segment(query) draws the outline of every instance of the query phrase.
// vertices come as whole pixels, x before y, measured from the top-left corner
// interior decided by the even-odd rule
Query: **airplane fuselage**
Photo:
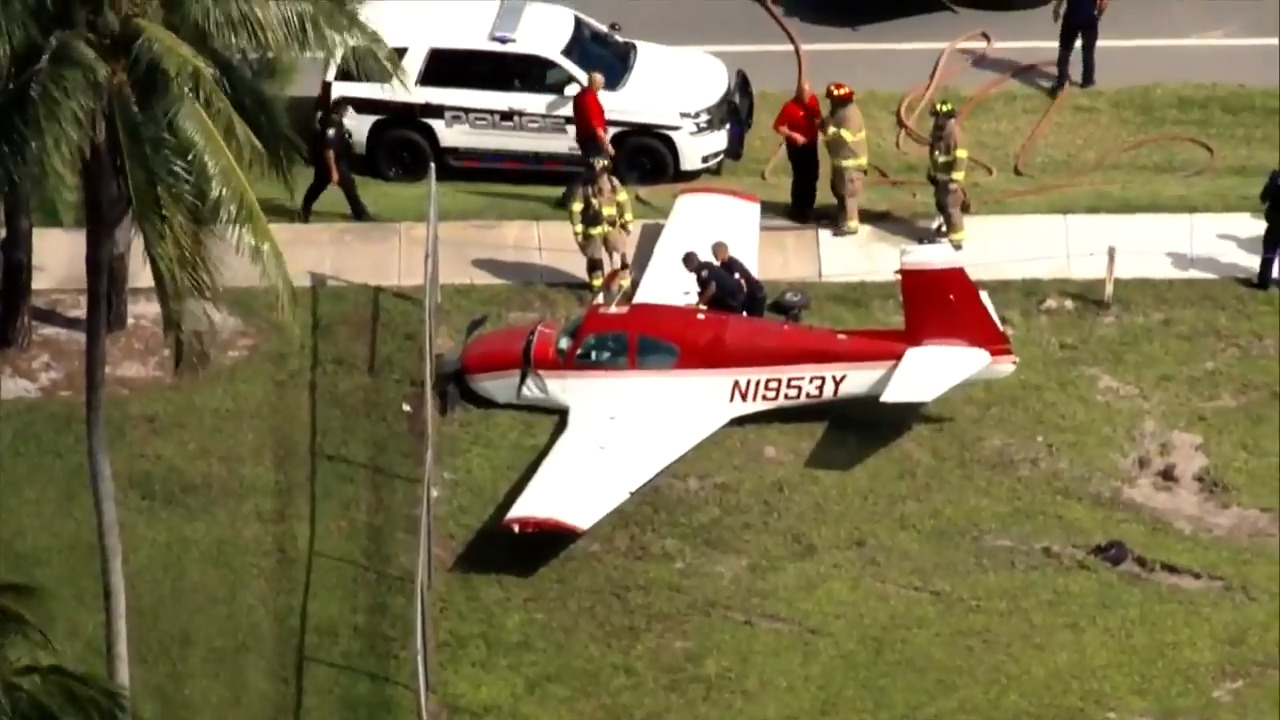
[[[614,402],[643,397],[658,386],[700,406],[707,403],[727,404],[735,415],[741,416],[781,408],[820,404],[842,399],[879,395],[887,385],[897,361],[704,370],[618,370],[596,371],[565,370],[543,371],[532,369],[523,374],[519,369],[468,376],[466,380],[471,389],[491,402],[503,405],[519,405],[561,410],[598,399]],[[1016,357],[995,357],[990,365],[973,376],[970,381],[998,380],[1010,376],[1016,368]]]

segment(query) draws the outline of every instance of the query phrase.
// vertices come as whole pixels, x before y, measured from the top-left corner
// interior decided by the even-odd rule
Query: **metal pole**
[[[419,689],[419,720],[431,720],[430,698],[432,690],[430,671],[434,647],[433,608],[431,593],[434,572],[433,533],[432,525],[435,428],[436,413],[434,387],[435,339],[434,322],[438,281],[436,274],[436,175],[434,163],[430,167],[426,215],[426,249],[424,253],[422,395],[421,409],[423,416],[423,477],[420,522],[419,552],[415,592],[416,653]]]

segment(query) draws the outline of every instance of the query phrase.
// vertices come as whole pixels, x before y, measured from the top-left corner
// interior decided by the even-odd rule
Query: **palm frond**
[[[254,75],[252,67],[242,59],[237,59],[215,48],[197,46],[201,53],[211,61],[222,79],[222,90],[236,112],[262,146],[268,172],[285,186],[290,195],[294,194],[294,170],[304,158],[306,146],[294,131],[285,97],[270,91],[260,79]]]
[[[202,298],[211,298],[218,283],[215,267],[202,241],[204,212],[191,168],[190,150],[179,145],[168,132],[179,100],[162,91],[148,93],[146,106],[140,106],[131,86],[117,85],[109,98],[110,119],[124,182],[132,202],[134,223],[143,241],[143,246],[161,303],[163,329],[167,336],[181,336],[182,329],[179,298],[194,294]]]
[[[200,38],[199,44],[210,47],[233,48],[246,57],[279,59],[284,62],[318,58],[332,62],[344,57],[353,48],[366,48],[373,51],[349,60],[358,77],[379,77],[400,78],[398,60],[379,35],[362,20],[359,13],[359,3],[351,0],[228,0],[218,3],[199,3],[188,0],[164,0],[165,24],[178,30],[184,38]]]
[[[6,686],[3,690],[15,704],[24,704],[33,710],[31,716],[62,720],[117,720],[127,717],[127,697],[107,681],[88,674],[75,671],[59,664],[24,664],[13,669],[8,675]],[[18,717],[25,717],[19,712]]]
[[[262,144],[245,122],[222,89],[223,80],[212,63],[170,30],[154,22],[139,18],[130,18],[128,23],[137,36],[130,62],[130,76],[145,77],[157,70],[177,84],[171,89],[182,89],[193,97],[223,137],[230,151],[239,161],[236,165],[243,166],[251,172],[271,171],[273,165]]]
[[[110,75],[109,68],[89,45],[84,33],[61,33],[51,39],[51,45],[42,56],[44,60],[12,87],[4,103],[4,112],[0,112],[0,162],[6,165],[5,171],[20,179],[34,166],[55,187],[68,188],[78,185],[81,158],[93,131],[97,108]],[[38,148],[40,152],[30,153],[31,148]]]
[[[175,128],[178,134],[189,142],[194,151],[192,158],[197,186],[209,190],[208,207],[217,210],[216,227],[225,233],[237,253],[248,258],[258,271],[263,283],[276,294],[279,311],[289,315],[292,311],[293,292],[286,262],[276,242],[268,219],[257,201],[249,177],[237,161],[237,156],[218,128],[199,103],[189,102],[183,105],[175,118]]]
[[[33,46],[41,46],[48,37],[48,33],[41,25],[41,20],[47,15],[43,10],[48,4],[39,0],[0,0],[0,18],[4,18],[0,25],[0,70],[14,68],[17,64],[15,60],[25,54]]]
[[[21,583],[0,581],[0,651],[9,646],[10,642],[20,640],[35,643],[46,648],[52,648],[52,642],[24,607],[32,604],[39,599],[39,591],[33,586]]]

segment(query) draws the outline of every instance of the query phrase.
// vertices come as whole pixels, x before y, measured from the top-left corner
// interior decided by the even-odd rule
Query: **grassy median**
[[[992,178],[975,168],[971,174],[975,213],[1252,211],[1258,208],[1256,196],[1266,175],[1280,157],[1280,97],[1274,89],[1210,85],[1153,85],[1110,90],[1070,91],[1041,140],[1028,155],[1027,176],[1016,176],[1013,167],[1015,153],[1050,102],[1042,91],[1021,87],[1000,91],[982,100],[964,128],[974,157],[986,160],[998,173]],[[552,176],[502,177],[500,182],[472,173],[450,178],[441,186],[441,219],[558,219],[564,215],[552,205],[565,180]],[[747,158],[726,167],[724,175],[703,180],[749,189],[766,200],[766,212],[780,212],[788,194],[788,171],[784,160],[777,165],[769,183],[760,174],[779,143],[768,127],[784,97],[778,93],[760,93],[756,128],[750,136]],[[895,149],[897,93],[866,93],[861,102],[870,129],[872,161],[894,178],[921,181],[926,169],[923,152],[909,144],[906,154]],[[394,221],[423,219],[426,195],[424,184],[396,185],[361,178],[361,192],[376,217]],[[907,216],[932,214],[930,193],[919,183],[910,187],[871,187],[865,207]],[[275,183],[261,182],[259,196],[269,215],[278,221],[293,221],[311,171],[304,167],[297,172],[297,198]],[[1202,138],[1216,150],[1213,165],[1200,174],[1188,178],[1209,160],[1204,150],[1184,142],[1159,142],[1120,156],[1117,151],[1131,141],[1149,135],[1176,135]],[[641,215],[664,217],[677,186],[645,191]],[[333,188],[317,205],[315,219],[331,221],[349,218],[342,195]],[[1035,193],[1038,188],[1080,179],[1086,186]],[[60,224],[56,214],[40,211],[40,224]],[[820,191],[820,205],[831,202],[825,187]],[[1079,179],[1079,170],[1100,167],[1098,171]],[[947,95],[961,104],[963,93]],[[927,131],[927,117],[919,125]]]
[[[469,540],[554,433],[554,416],[465,408],[441,424],[438,556],[443,567],[472,546],[468,571],[441,575],[437,687],[450,720],[598,718],[982,718],[986,720],[1167,717],[1242,720],[1277,716],[1280,591],[1276,554],[1278,397],[1277,302],[1228,282],[1121,282],[1115,311],[1098,311],[1087,287],[1058,282],[991,285],[1024,362],[1014,378],[949,394],[913,429],[849,409],[744,424],[717,432],[535,577],[526,579],[478,573],[485,557]],[[264,322],[270,306],[248,295],[234,305],[260,332],[252,354],[201,379],[133,389],[111,399],[108,411],[125,538],[137,701],[140,717],[221,720],[413,718],[412,589],[421,450],[400,404],[417,380],[419,317],[415,301],[365,289],[322,291],[293,332]],[[0,409],[0,575],[51,588],[46,626],[72,657],[90,667],[100,663],[101,597],[76,398],[5,402]],[[457,339],[473,316],[488,314],[493,325],[517,313],[561,313],[575,304],[569,292],[544,288],[446,288],[445,336]],[[892,285],[815,287],[815,320],[846,326],[898,323],[899,305]],[[1153,562],[1114,570],[1086,555],[1091,544],[1118,537]],[[637,435],[617,461],[646,447]]]
[[[979,212],[1004,213],[1057,212],[1123,212],[1256,211],[1256,195],[1265,177],[1280,157],[1280,96],[1273,90],[1201,85],[1161,85],[1110,90],[1071,91],[1025,165],[1030,176],[1014,175],[1014,154],[1050,102],[1043,93],[1026,87],[997,92],[978,105],[964,129],[974,155],[989,162],[998,173],[993,179],[974,168],[973,196]],[[519,184],[467,181],[465,175],[442,186],[442,219],[537,219],[562,217],[552,204],[561,186],[549,180]],[[749,189],[768,201],[767,211],[776,212],[787,199],[788,170],[784,160],[776,166],[771,183],[759,178],[778,141],[768,127],[784,96],[777,93],[763,93],[745,161],[727,167],[724,176],[705,180]],[[926,169],[923,153],[917,149],[905,154],[894,148],[896,93],[868,93],[861,101],[870,132],[872,160],[895,178],[921,180]],[[420,220],[425,194],[421,186],[394,186],[367,180],[361,184],[375,215],[389,219]],[[909,215],[932,213],[928,191],[917,187],[874,187],[868,192],[867,208]],[[1206,152],[1188,143],[1160,142],[1118,157],[1115,152],[1131,140],[1155,134],[1195,136],[1209,142],[1216,152],[1215,164],[1200,176],[1185,177],[1208,162]],[[1019,197],[1000,197],[1074,179],[1076,172],[1105,162],[1100,171],[1081,179],[1087,186]],[[288,219],[296,205],[280,188],[263,187],[261,196],[277,218]],[[643,193],[652,204],[640,209],[645,215],[663,217],[675,189],[657,189]],[[346,218],[346,210],[339,192],[333,191],[317,206],[327,219]],[[831,200],[824,187],[819,202]],[[927,131],[927,117],[919,125]]]

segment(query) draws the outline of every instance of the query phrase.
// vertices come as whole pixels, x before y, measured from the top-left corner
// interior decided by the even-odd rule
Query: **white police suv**
[[[740,160],[754,110],[754,94],[748,77],[740,70],[731,75],[724,62],[708,53],[624,38],[618,25],[606,26],[567,7],[551,3],[519,0],[372,0],[361,7],[362,17],[400,57],[404,83],[356,81],[346,62],[329,68],[321,92],[333,100],[346,99],[355,113],[348,123],[356,153],[364,155],[373,174],[388,180],[413,181],[423,179],[432,160],[452,167],[574,171],[581,167],[572,118],[572,99],[593,70],[606,79],[601,98],[615,155],[615,173],[630,185],[669,182],[679,174],[718,169],[723,162]]]

